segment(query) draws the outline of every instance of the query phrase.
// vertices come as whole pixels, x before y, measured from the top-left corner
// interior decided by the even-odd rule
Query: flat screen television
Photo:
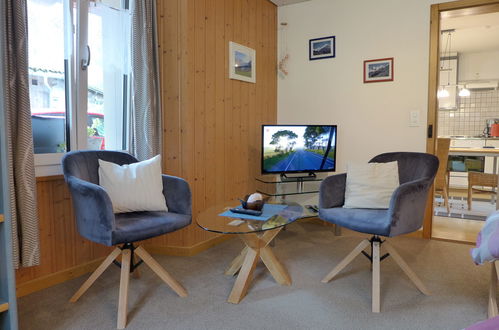
[[[287,173],[303,173],[326,172],[335,171],[336,167],[336,156],[337,126],[333,125],[262,125],[262,151],[261,162],[262,174],[279,174],[283,175]]]

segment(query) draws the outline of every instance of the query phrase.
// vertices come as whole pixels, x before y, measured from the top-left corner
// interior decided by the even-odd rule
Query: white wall
[[[278,79],[278,122],[283,124],[320,123],[338,125],[338,172],[344,171],[346,163],[352,161],[366,161],[376,154],[392,151],[425,151],[427,106],[430,9],[430,4],[444,1],[418,0],[379,0],[375,1],[359,0],[313,0],[308,2],[279,8],[279,22],[287,21],[286,36],[279,44],[286,43],[289,55],[288,77]],[[394,81],[363,84],[363,60],[394,57]],[[308,60],[308,39],[336,35],[336,58],[312,61]],[[419,111],[421,126],[409,127],[409,111]]]
[[[499,50],[494,51],[467,53],[459,53],[459,62],[458,79],[459,81],[492,79],[499,79]]]

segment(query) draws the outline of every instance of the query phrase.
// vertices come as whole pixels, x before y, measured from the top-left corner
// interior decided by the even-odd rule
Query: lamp
[[[437,97],[440,98],[449,97],[450,94],[449,93],[443,86],[441,86],[438,91],[437,93]]]
[[[437,95],[438,98],[442,98],[449,97],[450,95],[449,91],[445,88],[450,86],[450,79],[451,65],[450,60],[451,44],[451,40],[452,32],[456,31],[453,29],[447,29],[449,30],[445,30],[441,31],[442,34],[447,33],[447,38],[444,50],[444,60],[442,64],[441,62],[440,70],[443,71],[447,71],[448,78],[447,81],[447,86],[440,85]],[[447,66],[446,70],[444,67],[446,59],[447,61]]]
[[[464,86],[463,87],[459,92],[459,96],[462,97],[469,97],[471,94],[470,90],[468,89]]]

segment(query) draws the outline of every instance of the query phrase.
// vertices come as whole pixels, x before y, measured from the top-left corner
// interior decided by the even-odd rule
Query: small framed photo
[[[335,36],[330,36],[328,37],[318,38],[309,40],[309,60],[316,60],[328,58],[335,58]]]
[[[234,42],[229,42],[229,78],[253,83],[256,83],[256,51],[248,47],[238,44]]]
[[[364,83],[380,82],[393,81],[394,79],[394,70],[393,66],[394,62],[394,58],[384,58],[382,59],[368,60],[364,61]]]

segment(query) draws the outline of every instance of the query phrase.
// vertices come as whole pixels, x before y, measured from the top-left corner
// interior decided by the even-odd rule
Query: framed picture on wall
[[[364,83],[380,82],[393,81],[394,79],[394,71],[393,66],[394,62],[394,58],[382,58],[384,59],[364,60]]]
[[[238,44],[234,42],[229,42],[229,78],[254,83],[256,83],[256,51],[248,47]]]
[[[313,39],[309,39],[309,60],[316,60],[328,58],[335,58],[335,36],[328,36],[330,37],[325,37]]]

